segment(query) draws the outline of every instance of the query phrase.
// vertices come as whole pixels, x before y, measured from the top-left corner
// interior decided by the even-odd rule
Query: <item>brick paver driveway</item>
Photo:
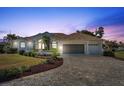
[[[18,79],[7,82],[0,84],[1,85],[124,85],[124,61],[122,61],[112,58],[108,57],[104,57],[100,56],[99,57],[91,56],[81,56],[77,55],[79,56],[65,56],[64,59],[64,63],[61,67],[37,74],[33,75]]]

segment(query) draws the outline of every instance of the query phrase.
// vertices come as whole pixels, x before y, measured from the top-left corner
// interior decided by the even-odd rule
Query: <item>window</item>
[[[25,48],[25,42],[21,42],[21,46],[19,47],[24,48]]]
[[[41,49],[41,43],[38,43],[38,49]]]
[[[45,49],[45,46],[43,42],[42,47],[42,49]]]
[[[28,46],[29,48],[33,47],[33,45],[31,41],[28,42]]]
[[[18,47],[18,42],[15,41],[13,44],[13,47],[16,48]]]
[[[38,42],[38,49],[42,49],[42,39],[39,39]]]
[[[53,41],[52,44],[52,48],[57,48],[57,42]]]

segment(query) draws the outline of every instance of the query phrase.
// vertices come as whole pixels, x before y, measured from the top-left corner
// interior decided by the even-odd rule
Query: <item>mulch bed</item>
[[[38,73],[50,70],[51,69],[56,68],[62,65],[63,63],[63,59],[61,58],[57,60],[55,60],[57,61],[51,64],[49,63],[45,64],[41,64],[37,65],[31,67],[30,70],[27,71],[23,73],[13,77],[14,78],[8,78],[7,80],[1,81],[0,82],[10,81],[11,80],[19,78],[26,76],[32,75]]]
[[[59,60],[55,60],[57,61],[53,63],[55,64],[42,64],[34,66],[31,67],[30,71],[26,72],[21,75],[22,77],[25,76],[31,75],[34,74],[41,72],[47,71],[54,68],[61,66],[63,63],[63,59]]]

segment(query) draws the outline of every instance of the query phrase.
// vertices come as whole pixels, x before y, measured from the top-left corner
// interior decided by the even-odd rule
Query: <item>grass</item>
[[[24,56],[17,54],[1,54],[0,57],[0,69],[4,69],[14,67],[28,66],[30,67],[31,66],[39,64],[43,62],[43,59],[30,57]]]
[[[115,52],[115,57],[117,58],[124,59],[124,51],[119,51]]]

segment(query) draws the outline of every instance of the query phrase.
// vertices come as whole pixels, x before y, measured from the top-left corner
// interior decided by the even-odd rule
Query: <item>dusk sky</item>
[[[75,32],[77,30],[86,29],[91,31],[95,31],[96,28],[100,26],[103,26],[105,31],[105,34],[103,38],[107,39],[112,40],[124,41],[124,8],[81,8],[73,8],[69,7],[71,8],[0,8],[0,38],[2,38],[5,34],[10,33],[10,32],[24,37],[33,35],[47,31],[50,32],[58,32],[62,33],[62,32],[67,34]]]

